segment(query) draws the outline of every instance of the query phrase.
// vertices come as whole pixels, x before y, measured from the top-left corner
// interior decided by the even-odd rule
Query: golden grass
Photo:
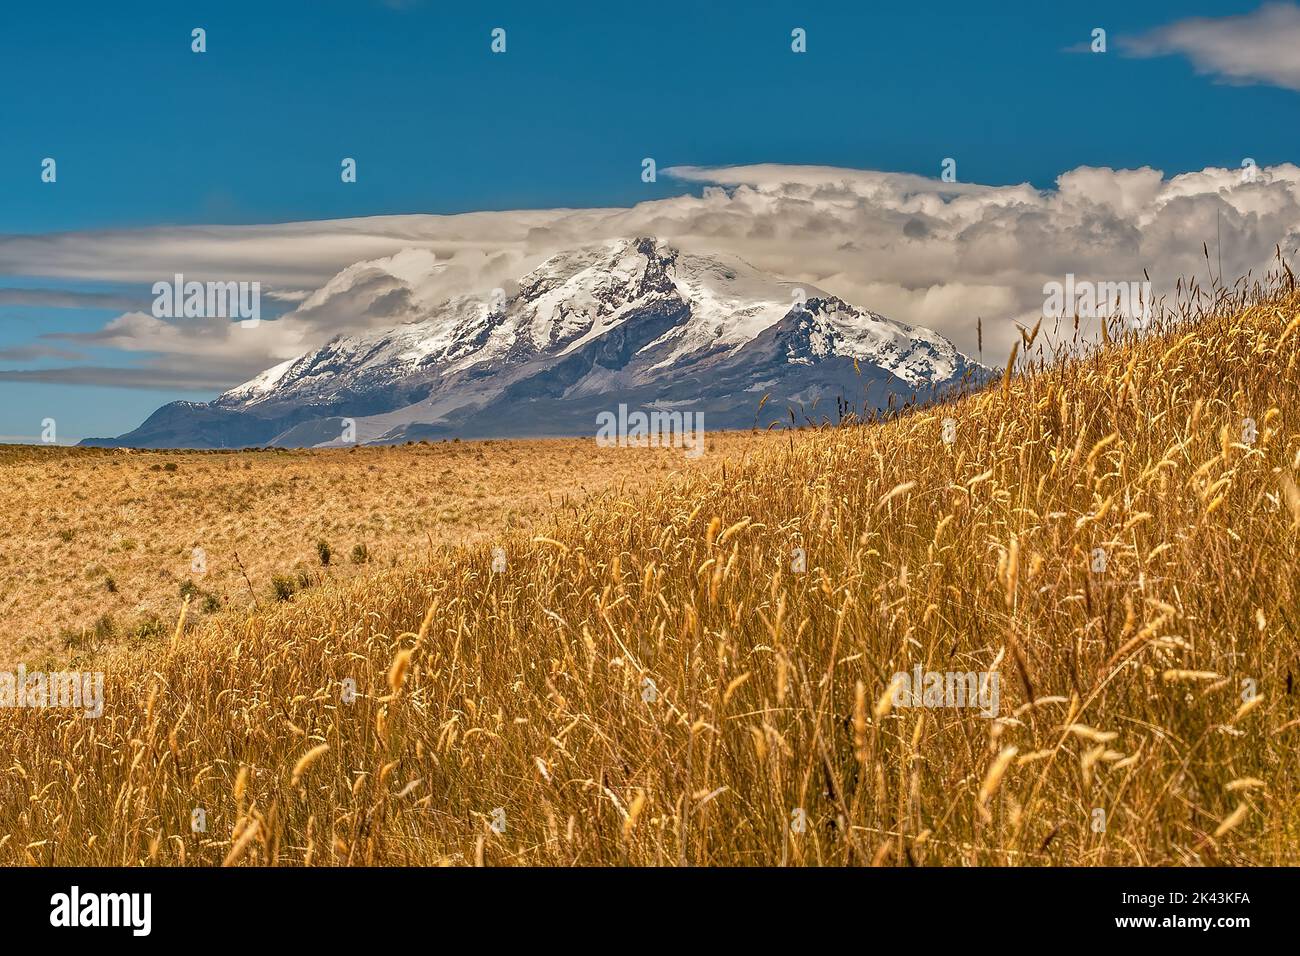
[[[658,478],[707,461],[643,450],[597,448],[588,440],[554,440],[446,442],[337,451],[130,452],[108,449],[0,446],[0,510],[6,517],[6,541],[0,552],[0,666],[57,662],[82,650],[137,643],[144,635],[171,634],[185,589],[192,597],[187,618],[192,625],[221,610],[239,611],[272,601],[275,576],[328,583],[427,557],[430,550],[479,542],[514,528],[528,529],[558,509],[581,506],[592,493]],[[194,548],[202,548],[207,571],[199,576],[191,572]],[[710,436],[715,453],[738,443],[739,437]],[[330,563],[323,566],[316,547],[322,539],[331,547]]]
[[[243,618],[220,618],[148,657],[124,650],[101,655],[109,699],[102,719],[29,709],[0,712],[0,745],[9,764],[0,812],[0,862],[40,864],[1258,864],[1300,864],[1300,717],[1291,684],[1296,666],[1300,440],[1300,296],[1279,293],[1137,342],[1125,341],[1076,360],[1030,369],[977,395],[880,424],[782,435],[745,462],[716,457],[670,484],[608,493],[590,507],[506,539],[507,569],[494,574],[487,545],[431,556],[423,566],[332,585]],[[969,709],[894,708],[889,686],[896,670],[986,670],[1001,661],[1001,718],[990,720]],[[955,443],[940,440],[945,417],[958,420]],[[191,832],[193,809],[206,810],[207,832]],[[790,551],[805,548],[807,571],[793,572]],[[1106,550],[1105,572],[1092,571],[1095,548]],[[1253,440],[1241,440],[1245,417],[1259,425]]]

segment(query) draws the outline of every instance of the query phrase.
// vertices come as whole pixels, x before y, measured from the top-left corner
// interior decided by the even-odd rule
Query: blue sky
[[[650,186],[639,179],[643,156],[670,165],[810,164],[938,175],[942,158],[955,157],[961,181],[1051,187],[1058,174],[1080,166],[1155,167],[1169,175],[1210,166],[1236,167],[1247,154],[1263,165],[1295,161],[1300,153],[1299,92],[1269,83],[1231,84],[1200,74],[1186,56],[1126,57],[1117,41],[1193,16],[1222,17],[1254,11],[1256,2],[1046,3],[700,3],[681,8],[631,4],[437,3],[336,0],[276,4],[224,0],[212,3],[13,4],[0,31],[0,233],[14,235],[190,224],[249,224],[389,214],[629,205],[700,188],[665,176]],[[76,424],[71,438],[124,431],[168,399],[209,399],[215,392],[89,387],[0,381],[0,436],[35,435],[31,407]],[[0,353],[31,343],[35,334],[91,332],[122,311],[0,304]],[[58,285],[16,273],[0,249],[0,288]],[[1087,41],[1094,26],[1106,28],[1111,50],[1104,57],[1064,50]],[[41,368],[59,357],[0,359],[3,369]],[[143,289],[83,281],[75,288],[144,296]],[[790,30],[807,29],[808,53],[791,54]],[[339,182],[342,156],[358,162],[357,183]],[[488,50],[493,27],[507,29],[507,54]],[[40,161],[57,158],[58,183],[40,182]],[[207,53],[189,49],[194,26],[207,29]],[[87,358],[112,363],[138,358],[90,352]]]

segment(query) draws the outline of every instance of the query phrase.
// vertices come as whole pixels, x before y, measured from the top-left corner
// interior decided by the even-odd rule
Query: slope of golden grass
[[[0,510],[6,517],[6,541],[0,551],[0,666],[65,659],[74,650],[132,643],[172,630],[184,596],[191,595],[191,623],[223,609],[240,609],[275,601],[274,579],[281,578],[281,589],[350,577],[362,571],[404,563],[435,548],[487,541],[532,525],[555,510],[581,505],[591,493],[628,483],[640,483],[706,462],[668,450],[597,448],[591,440],[560,440],[455,442],[339,451],[139,452],[81,448],[0,447]],[[711,436],[712,454],[740,443],[741,436]],[[331,550],[326,566],[317,548],[322,540]],[[195,548],[200,549],[202,573],[195,573]]]
[[[509,539],[499,573],[486,546],[431,557],[425,566],[323,588],[244,619],[220,619],[152,654],[106,654],[107,705],[100,719],[23,708],[0,713],[0,744],[10,761],[0,813],[0,862],[45,864],[230,863],[286,864],[1300,864],[1300,716],[1291,684],[1296,665],[1300,439],[1300,298],[1291,295],[1020,377],[958,402],[875,425],[786,435],[743,463],[712,463],[665,486],[608,493],[590,507]],[[931,670],[1000,671],[1001,712],[893,706],[890,675],[918,666]],[[806,572],[791,567],[792,548],[806,550]],[[206,812],[206,832],[191,829],[195,808]],[[957,422],[951,444],[941,438],[946,417]]]

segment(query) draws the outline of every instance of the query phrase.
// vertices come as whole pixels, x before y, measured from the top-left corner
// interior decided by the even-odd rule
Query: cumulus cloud
[[[1267,3],[1251,13],[1216,18],[1198,17],[1181,20],[1139,36],[1120,39],[1121,48],[1133,55],[1146,57],[1180,55],[1187,57],[1200,74],[1214,76],[1225,82],[1241,84],[1262,83],[1300,91],[1300,6],[1288,3]]]
[[[227,321],[158,319],[143,311],[126,312],[97,332],[64,338],[133,354],[171,376],[189,370],[202,382],[227,373],[230,386],[340,334],[390,326],[422,317],[448,297],[501,289],[556,252],[612,238],[653,234],[688,252],[737,254],[770,273],[826,289],[854,304],[943,333],[970,355],[977,351],[976,322],[982,320],[985,361],[999,364],[1017,337],[1016,322],[1031,324],[1043,311],[1043,284],[1062,281],[1067,273],[1095,282],[1138,281],[1148,272],[1158,295],[1182,276],[1208,280],[1201,242],[1206,242],[1227,279],[1268,268],[1276,243],[1291,257],[1300,241],[1300,168],[1289,164],[1248,170],[1214,168],[1168,177],[1158,170],[1081,167],[1062,174],[1051,189],[942,182],[915,175],[821,167],[766,165],[718,168],[680,167],[661,172],[691,186],[691,193],[629,207],[473,213],[453,216],[404,216],[256,226],[151,229],[0,238],[0,272],[33,276],[148,284],[183,271],[187,280],[258,280],[291,311],[252,330]]]

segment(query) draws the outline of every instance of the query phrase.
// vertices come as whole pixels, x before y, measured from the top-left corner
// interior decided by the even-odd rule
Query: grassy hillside
[[[1300,864],[1300,716],[1296,547],[1300,515],[1300,298],[1290,293],[1020,375],[960,402],[876,424],[789,434],[741,462],[717,458],[670,483],[606,494],[591,507],[507,540],[505,570],[495,571],[487,545],[432,557],[425,567],[315,589],[259,614],[218,620],[147,657],[125,651],[101,655],[109,701],[100,720],[33,710],[0,711],[0,747],[9,757],[0,812],[0,862],[58,864],[1039,864]],[[969,709],[894,707],[890,675],[922,669],[1000,672],[1000,718]],[[193,809],[206,811],[206,833],[191,832]]]

